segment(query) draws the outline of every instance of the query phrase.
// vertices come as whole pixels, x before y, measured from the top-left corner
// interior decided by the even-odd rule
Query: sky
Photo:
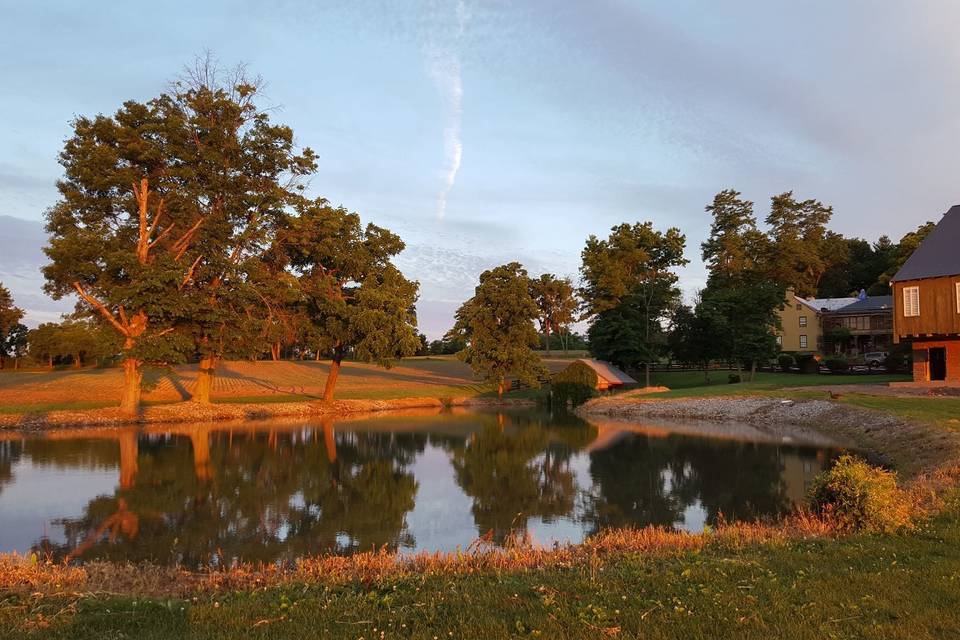
[[[960,5],[947,1],[645,2],[621,0],[425,1],[244,1],[166,2],[149,11],[136,3],[100,1],[92,3],[0,0],[0,241],[15,251],[0,249],[0,275],[35,325],[71,306],[43,299],[37,265],[43,212],[56,201],[57,157],[75,116],[114,112],[125,99],[148,100],[164,90],[196,56],[209,50],[224,67],[242,63],[267,82],[265,101],[275,120],[293,127],[298,143],[319,153],[319,169],[308,189],[400,234],[408,245],[396,263],[422,286],[418,307],[421,330],[434,339],[451,327],[454,309],[472,294],[480,271],[516,259],[534,276],[547,271],[577,279],[581,250],[588,235],[605,236],[615,223],[651,220],[657,228],[678,227],[686,234],[688,266],[681,270],[681,285],[688,298],[706,281],[698,250],[710,227],[704,207],[720,189],[735,188],[756,203],[757,217],[765,217],[770,197],[787,190],[834,206],[833,230],[874,240],[884,233],[896,239],[926,220],[935,220],[960,198],[953,157],[960,128]]]

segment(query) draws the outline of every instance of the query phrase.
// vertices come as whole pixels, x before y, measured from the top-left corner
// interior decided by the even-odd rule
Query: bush
[[[853,456],[845,455],[840,457],[831,469],[817,476],[811,490],[812,507],[819,513],[832,519],[842,530],[887,533],[913,528],[913,510],[909,494],[897,486],[895,472],[872,466]]]
[[[792,355],[786,353],[779,355],[777,362],[780,368],[783,372],[789,372],[790,368],[794,365],[796,361]]]
[[[734,384],[741,383],[741,376],[738,374],[729,374],[728,379],[728,383],[730,384]]]
[[[562,371],[553,375],[551,383],[554,400],[564,406],[569,402],[576,406],[597,395],[598,375],[592,368],[581,362],[575,361]]]
[[[814,374],[819,373],[819,363],[815,356],[810,354],[804,354],[796,356],[796,362],[800,372],[804,374]]]
[[[833,356],[825,359],[825,364],[829,371],[833,373],[839,373],[846,372],[849,368],[849,363],[845,358],[838,356]]]

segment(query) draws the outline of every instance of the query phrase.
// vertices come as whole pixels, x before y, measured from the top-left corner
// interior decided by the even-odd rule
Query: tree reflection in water
[[[222,432],[200,427],[174,435],[140,437],[133,467],[121,464],[121,483],[114,496],[100,496],[89,502],[81,518],[60,520],[66,539],[62,545],[40,545],[57,557],[83,554],[83,559],[149,560],[195,566],[250,561],[291,561],[303,555],[325,551],[346,553],[382,547],[412,546],[415,542],[405,527],[405,514],[413,508],[417,483],[407,468],[426,443],[426,435],[362,432],[334,435],[332,423],[319,428],[280,432],[244,430]],[[129,451],[129,444],[121,437],[121,451]]]
[[[639,425],[592,425],[573,416],[530,411],[505,414],[454,411],[436,415],[393,415],[364,420],[308,425],[201,425],[164,428],[52,431],[37,437],[0,440],[0,509],[3,513],[4,488],[16,483],[17,465],[32,464],[35,468],[109,470],[119,473],[115,490],[85,501],[79,516],[45,512],[44,522],[62,526],[63,538],[42,537],[32,548],[59,558],[104,559],[182,564],[188,567],[229,565],[239,560],[288,563],[301,556],[327,552],[345,554],[377,548],[420,549],[407,517],[415,508],[419,485],[426,482],[442,508],[432,513],[464,514],[468,520],[453,530],[419,517],[413,520],[445,548],[467,545],[479,536],[499,545],[534,528],[541,540],[576,541],[605,527],[659,525],[693,528],[727,519],[750,519],[782,513],[803,496],[808,482],[832,457],[831,451],[671,434]],[[430,449],[429,463],[417,464]]]

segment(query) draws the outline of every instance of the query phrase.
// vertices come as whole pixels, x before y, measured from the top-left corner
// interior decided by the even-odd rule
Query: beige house
[[[823,316],[859,301],[856,297],[840,298],[820,298],[807,299],[796,296],[793,289],[788,289],[784,306],[780,312],[781,329],[776,332],[778,345],[781,351],[795,353],[821,353],[823,348]]]

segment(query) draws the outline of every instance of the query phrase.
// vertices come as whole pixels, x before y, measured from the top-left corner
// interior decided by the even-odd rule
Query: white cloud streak
[[[443,34],[441,38],[433,38],[427,52],[429,63],[429,73],[440,91],[445,104],[444,148],[445,162],[442,187],[437,197],[437,218],[441,220],[446,216],[447,200],[450,192],[455,184],[462,160],[463,148],[461,133],[463,90],[459,50],[467,16],[464,1],[459,0],[456,5],[455,25],[451,33]]]

